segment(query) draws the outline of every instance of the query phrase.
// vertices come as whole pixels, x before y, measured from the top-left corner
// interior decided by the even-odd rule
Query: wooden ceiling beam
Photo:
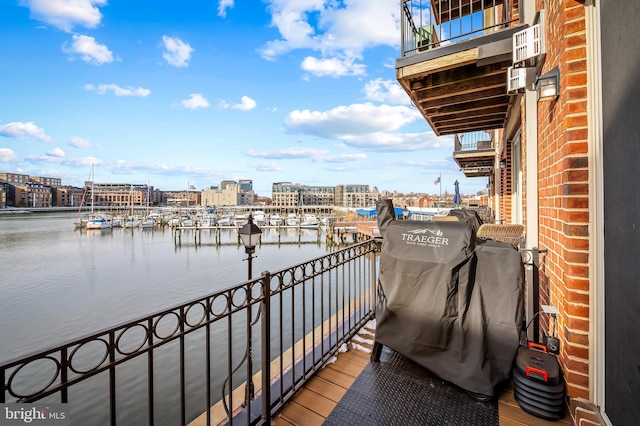
[[[489,114],[473,115],[472,116],[471,120],[469,116],[452,118],[450,119],[437,119],[436,124],[441,127],[445,125],[451,124],[455,124],[462,121],[471,121],[475,122],[497,120],[504,119],[506,116],[506,111],[501,111],[493,113]]]
[[[506,74],[509,63],[498,63],[480,67],[473,64],[449,70],[431,73],[425,76],[414,79],[410,82],[410,87],[412,91],[426,90],[450,84],[458,84],[467,80],[472,80],[490,77],[496,75],[503,75],[506,82]]]
[[[466,133],[483,130],[490,130],[502,128],[504,123],[502,122],[487,123],[483,125],[474,125],[471,121],[466,125],[460,124],[458,127],[438,128],[438,133],[442,136],[447,135],[451,135],[461,133]]]
[[[504,97],[500,97],[489,99],[483,99],[437,108],[425,110],[428,115],[433,116],[440,116],[449,114],[453,114],[461,112],[482,110],[483,109],[498,107],[508,107],[510,98],[506,95]]]
[[[503,73],[502,75],[494,75],[490,77],[466,80],[458,83],[453,83],[419,91],[421,98],[427,100],[450,97],[453,95],[460,95],[470,93],[479,92],[488,87],[499,87],[501,84],[504,88],[504,93],[507,94],[507,82],[506,77]]]
[[[460,133],[466,133],[478,131],[483,130],[494,129],[503,127],[504,120],[493,120],[495,121],[479,122],[472,121],[465,123],[458,123],[455,125],[451,125],[439,126],[440,131],[444,134],[452,131],[457,134]]]
[[[506,89],[503,83],[492,86],[484,87],[480,91],[468,93],[460,95],[455,95],[444,98],[422,100],[422,96],[419,96],[418,102],[422,108],[427,109],[439,108],[452,105],[483,99],[487,100],[498,97],[502,97],[506,95]]]

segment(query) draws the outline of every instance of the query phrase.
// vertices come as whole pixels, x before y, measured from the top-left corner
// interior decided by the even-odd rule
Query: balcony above
[[[459,18],[462,16],[467,16],[478,11],[492,9],[502,5],[504,0],[430,0],[431,8],[432,11],[437,24],[448,22]]]
[[[466,177],[477,177],[490,176],[494,171],[496,152],[490,132],[480,131],[470,133],[462,134],[455,134],[455,147],[453,157],[456,162]]]
[[[507,79],[508,67],[512,65],[512,35],[523,28],[514,17],[518,7],[508,0],[430,0],[430,5],[426,2],[403,0],[401,25],[402,37],[402,57],[396,61],[396,78],[437,135],[454,134],[502,128],[513,98],[507,93]]]

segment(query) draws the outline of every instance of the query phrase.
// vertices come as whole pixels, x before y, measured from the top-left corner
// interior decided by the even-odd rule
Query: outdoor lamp
[[[250,214],[248,218],[248,222],[240,228],[239,235],[245,247],[245,251],[248,256],[248,280],[251,280],[252,276],[252,255],[255,251],[255,247],[259,241],[262,233],[261,229],[253,223],[253,216]],[[248,363],[248,379],[245,386],[245,396],[244,405],[247,406],[250,400],[254,400],[254,388],[253,379],[251,371],[252,366],[251,327],[249,326],[247,330],[248,346],[247,351]],[[252,310],[249,308],[247,321],[248,325],[251,321],[250,317]]]
[[[500,169],[506,169],[506,159],[501,159],[500,162]]]
[[[555,99],[559,96],[560,84],[560,75],[557,66],[551,70],[536,79],[537,101],[547,101]]]
[[[253,223],[253,219],[252,215],[249,215],[247,224],[243,225],[239,231],[239,235],[245,247],[245,250],[248,255],[248,279],[251,279],[252,254],[255,252],[255,247],[259,241],[262,233],[261,229]]]

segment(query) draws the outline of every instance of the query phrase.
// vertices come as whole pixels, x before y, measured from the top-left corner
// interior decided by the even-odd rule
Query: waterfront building
[[[226,180],[221,182],[219,187],[213,186],[202,191],[201,200],[201,204],[208,207],[219,206],[248,206],[254,204],[255,193],[252,189],[252,180],[243,180],[236,183],[235,181]]]
[[[161,191],[161,199],[160,203],[163,205],[186,206],[197,206],[201,205],[201,199],[202,193],[199,191],[189,191],[186,190],[182,191]]]
[[[29,175],[23,174],[12,173],[4,172],[0,172],[0,180],[8,183],[12,185],[25,184],[30,180]]]
[[[638,336],[640,288],[634,279],[639,275],[640,227],[636,227],[639,194],[629,190],[629,183],[639,181],[638,156],[638,125],[640,90],[636,76],[640,61],[639,10],[636,3],[625,0],[598,2],[581,0],[508,2],[495,0],[457,8],[435,0],[440,9],[428,10],[429,2],[402,1],[401,57],[395,62],[398,81],[437,136],[451,135],[455,141],[453,157],[465,176],[488,180],[489,201],[498,222],[525,226],[525,250],[536,256],[527,267],[526,314],[528,323],[539,313],[539,333],[529,329],[529,338],[543,341],[552,334],[559,339],[559,360],[566,379],[569,411],[575,424],[635,424],[639,415],[640,377],[635,360],[640,350]],[[473,17],[478,16],[482,26],[471,28],[471,33],[447,34],[442,29]],[[433,29],[433,37],[425,38],[423,28]],[[539,292],[534,294],[533,282],[539,282]]]
[[[238,185],[241,192],[248,193],[253,190],[253,184],[252,180],[248,179],[241,179],[239,180],[238,181]]]
[[[30,176],[30,180],[41,184],[47,186],[53,187],[54,188],[59,187],[63,184],[60,178],[49,177],[35,176]]]
[[[27,182],[27,183],[10,187],[13,191],[9,194],[12,198],[13,204],[16,207],[31,207],[35,208],[52,207],[52,199],[51,188],[48,186],[33,182]]]
[[[93,199],[94,204],[100,206],[106,206],[120,208],[135,206],[142,206],[146,204],[147,194],[147,185],[120,183],[99,183],[86,181],[84,186],[88,188],[87,200]]]
[[[372,207],[381,198],[378,190],[375,186],[371,192],[368,185],[350,184],[348,185],[335,185],[335,205],[340,207],[355,208]]]
[[[57,187],[62,185],[60,178],[50,177],[35,176],[31,176],[26,174],[21,174],[5,172],[0,172],[0,181],[3,181],[13,185],[25,184],[28,182],[33,182],[52,187]]]
[[[1,209],[5,208],[6,204],[6,199],[7,189],[4,189],[9,185],[4,182],[0,181],[0,209]]]
[[[85,194],[84,188],[80,188],[71,186],[59,186],[61,187],[52,188],[52,205],[56,207],[80,207],[83,202],[83,197],[85,198],[84,203],[88,206],[90,194]]]
[[[276,182],[272,184],[272,204],[274,207],[289,208],[307,206],[331,206],[335,204],[335,188],[332,186],[310,186],[297,183],[293,184],[290,182]]]

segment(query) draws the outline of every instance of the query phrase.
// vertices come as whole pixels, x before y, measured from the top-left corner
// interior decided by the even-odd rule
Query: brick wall
[[[556,101],[538,103],[538,168],[539,190],[539,247],[548,251],[541,264],[541,303],[556,306],[559,311],[559,333],[561,341],[561,358],[567,382],[568,395],[572,398],[592,400],[589,389],[589,327],[590,306],[589,293],[589,226],[587,118],[587,100],[586,43],[584,5],[574,0],[558,0],[554,1],[538,1],[538,8],[545,8],[547,55],[541,74],[558,66],[561,78],[560,96]]]

